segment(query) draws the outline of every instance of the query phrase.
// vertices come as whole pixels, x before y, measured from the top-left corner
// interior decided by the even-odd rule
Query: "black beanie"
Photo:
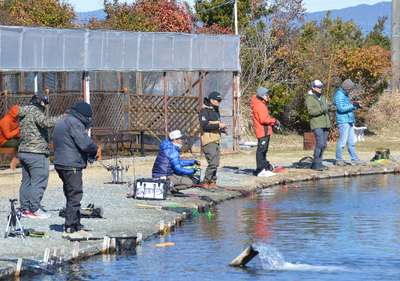
[[[85,102],[79,102],[72,108],[74,109],[83,115],[87,117],[91,117],[93,116],[93,112],[91,107],[90,104],[89,104]]]

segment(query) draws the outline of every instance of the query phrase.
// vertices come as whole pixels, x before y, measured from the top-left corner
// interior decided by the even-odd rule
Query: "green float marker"
[[[213,214],[209,211],[208,210],[205,214],[205,216],[209,217],[209,218],[213,215],[215,214]]]

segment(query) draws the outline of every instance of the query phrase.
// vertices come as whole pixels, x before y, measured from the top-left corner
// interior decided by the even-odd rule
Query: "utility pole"
[[[391,80],[391,90],[395,90],[399,89],[400,79],[399,67],[400,65],[400,0],[392,0],[392,4],[391,35],[391,47],[393,51],[392,58],[392,66],[393,76]]]
[[[237,1],[239,0],[235,0],[234,9],[235,25],[235,35],[238,35],[238,30],[237,15]]]

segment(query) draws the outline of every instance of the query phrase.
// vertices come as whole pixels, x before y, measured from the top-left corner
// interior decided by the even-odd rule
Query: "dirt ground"
[[[269,151],[267,155],[268,160],[275,166],[289,167],[304,157],[313,155],[313,150],[303,150],[303,137],[292,133],[286,133],[286,135],[280,134],[276,134],[272,135],[270,143]],[[365,141],[356,143],[356,151],[360,159],[367,162],[374,156],[376,148],[384,147],[390,149],[392,158],[400,161],[400,143],[396,134],[389,131],[384,133],[370,132],[365,137]],[[151,170],[155,159],[155,155],[143,157],[133,156],[128,156],[121,159],[124,165],[130,165],[129,169],[124,176],[127,178],[151,177]],[[0,171],[0,180],[1,184],[0,197],[17,197],[19,192],[19,187],[22,177],[20,168],[13,171],[9,170],[4,170]],[[251,149],[241,150],[239,153],[223,155],[221,159],[220,167],[227,166],[235,166],[240,168],[255,169],[255,153],[256,147]],[[111,181],[111,175],[100,162],[96,162],[83,171],[84,182],[97,183],[101,184],[105,181]],[[324,164],[328,165],[333,165],[335,157],[336,143],[329,142],[324,155]],[[62,183],[57,174],[53,169],[50,173],[48,188],[60,188]],[[207,167],[206,158],[190,154],[184,154],[180,157],[190,159],[195,158],[199,160]],[[115,159],[102,160],[103,165],[115,164]],[[350,162],[346,147],[342,155],[344,160]],[[295,171],[301,173],[310,173],[312,170],[306,169],[303,171]],[[330,169],[335,169],[339,167],[333,167]]]

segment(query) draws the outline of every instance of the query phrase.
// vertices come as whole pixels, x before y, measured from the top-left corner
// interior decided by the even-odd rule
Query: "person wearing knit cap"
[[[335,166],[345,166],[347,165],[342,159],[343,150],[347,143],[348,152],[351,159],[351,165],[366,165],[366,163],[360,160],[357,155],[355,149],[355,142],[354,123],[355,121],[353,111],[362,107],[359,101],[353,102],[350,101],[349,94],[354,90],[355,86],[352,80],[346,78],[343,82],[334,97],[334,104],[337,109],[335,113],[336,117],[337,124],[339,132],[339,138],[337,142],[336,153]]]
[[[325,148],[327,144],[328,134],[330,126],[330,121],[328,111],[328,109],[335,110],[335,108],[332,108],[332,103],[328,102],[325,97],[322,93],[322,89],[324,85],[320,80],[314,80],[311,85],[311,90],[309,91],[305,101],[310,121],[310,126],[315,136],[316,141],[316,145],[314,151],[313,158],[313,162],[311,168],[318,171],[326,170],[329,168],[322,164],[323,156]]]
[[[252,97],[250,106],[253,111],[253,119],[254,127],[258,143],[256,155],[256,162],[257,168],[254,174],[260,177],[268,177],[276,174],[272,172],[273,166],[269,162],[266,157],[268,151],[270,136],[273,130],[272,127],[276,125],[276,126],[280,126],[280,122],[276,119],[270,117],[267,105],[269,98],[269,90],[263,87],[258,87],[257,94]]]
[[[18,157],[22,167],[22,181],[20,187],[20,200],[21,216],[37,219],[42,219],[51,217],[50,213],[45,211],[41,205],[41,201],[48,184],[49,172],[49,167],[47,158],[50,156],[50,138],[48,129],[53,128],[63,115],[49,117],[44,114],[46,106],[50,104],[48,95],[42,91],[38,91],[32,97],[30,101],[27,105],[22,106],[18,109],[18,113],[20,132],[20,143],[18,149]]]
[[[67,201],[66,206],[65,226],[62,238],[89,238],[93,236],[92,234],[84,231],[80,221],[80,214],[81,202],[83,195],[82,170],[86,168],[88,159],[89,158],[95,159],[97,153],[98,147],[86,132],[93,126],[91,119],[93,112],[90,104],[83,102],[79,102],[68,110],[66,115],[58,122],[54,129],[54,166],[60,178],[63,182],[63,191]]]

